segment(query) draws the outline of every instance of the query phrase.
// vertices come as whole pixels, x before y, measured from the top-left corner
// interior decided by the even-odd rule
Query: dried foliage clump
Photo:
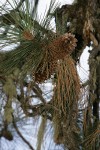
[[[94,131],[91,132],[93,133],[91,133],[87,136],[83,142],[83,145],[86,146],[84,147],[88,149],[89,148],[93,149],[91,148],[96,147],[99,149],[99,145],[98,140],[100,143],[99,139],[100,133],[100,122],[97,127]]]
[[[54,139],[57,144],[59,144],[64,143],[63,139],[66,139],[72,146],[72,143],[76,143],[65,138],[66,136],[67,138],[73,136],[73,132],[76,133],[78,132],[77,124],[76,124],[78,108],[78,102],[80,94],[80,81],[78,75],[76,71],[75,65],[73,59],[69,56],[68,56],[63,60],[59,60],[57,68],[56,76],[57,74],[56,80],[56,84],[54,90],[53,100],[53,104],[57,109],[57,111],[54,111],[53,117],[54,131]],[[71,131],[70,129],[71,127]],[[62,142],[61,140],[62,138]]]
[[[59,110],[62,110],[63,115],[67,116],[65,115],[67,114],[66,112],[66,107],[70,108],[69,107],[73,104],[73,101],[77,101],[79,100],[80,86],[80,81],[78,75],[76,71],[75,65],[73,59],[69,56],[67,57],[63,60],[59,60],[57,68],[57,74],[56,85],[54,89],[54,94],[53,101],[55,106],[57,106]]]

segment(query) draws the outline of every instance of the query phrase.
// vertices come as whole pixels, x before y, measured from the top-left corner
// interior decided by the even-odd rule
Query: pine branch
[[[51,39],[55,38],[57,36],[49,28],[50,22],[52,18],[52,17],[50,14],[51,12],[55,10],[56,6],[54,6],[54,1],[52,0],[48,11],[46,17],[40,22],[33,18],[32,19],[32,15],[30,12],[30,5],[28,1],[25,1],[25,9],[23,5],[19,11],[14,10],[8,11],[1,7],[1,10],[5,11],[5,14],[2,14],[0,17],[3,23],[1,23],[4,27],[5,31],[1,33],[1,43],[2,45],[0,46],[1,50],[12,44],[12,47],[15,43],[17,44],[21,43],[19,44],[21,45],[16,48],[14,46],[13,50],[6,53],[10,57],[6,57],[0,64],[0,68],[3,72],[4,74],[7,73],[9,74],[10,73],[17,67],[21,69],[23,74],[25,75],[27,72],[36,71],[43,58],[45,53],[42,45],[45,44],[46,44],[51,41]],[[38,2],[36,1],[35,0],[35,5],[33,8],[37,7]],[[19,6],[21,6],[19,4],[15,4]],[[21,5],[21,2],[23,2],[22,0],[20,3]],[[36,12],[35,12],[33,13],[38,13]],[[10,28],[8,27],[9,25],[10,27]],[[15,25],[13,26],[10,25]],[[6,45],[5,43],[6,40]]]
[[[46,104],[46,100],[43,98],[42,93],[41,95],[39,88],[40,90],[39,86],[38,88],[36,84],[35,86],[32,87],[34,88],[32,88],[35,93],[41,101],[42,103]]]

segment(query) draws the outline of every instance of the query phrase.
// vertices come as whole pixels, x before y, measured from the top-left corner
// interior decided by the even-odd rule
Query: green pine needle
[[[0,32],[1,30],[0,37],[0,48],[1,52],[7,49],[7,50],[11,49],[10,50],[5,52],[5,58],[2,60],[0,60],[0,69],[3,74],[7,73],[8,74],[12,72],[16,67],[20,69],[21,71],[25,73],[33,71],[37,71],[36,70],[43,59],[45,55],[45,53],[44,48],[41,46],[43,42],[45,44],[43,45],[49,44],[50,41],[51,43],[51,34],[53,38],[54,37],[54,33],[53,32],[50,28],[50,23],[53,17],[51,14],[53,14],[58,6],[59,5],[55,5],[55,1],[51,0],[51,2],[48,10],[47,13],[43,19],[39,20],[38,19],[37,9],[38,7],[38,2],[35,1],[34,5],[33,6],[33,2],[29,2],[28,0],[23,0],[22,6],[18,1],[14,0],[13,0],[13,4],[8,0],[7,2],[9,3],[10,9],[5,6],[0,6],[0,15],[1,13],[0,20]]]

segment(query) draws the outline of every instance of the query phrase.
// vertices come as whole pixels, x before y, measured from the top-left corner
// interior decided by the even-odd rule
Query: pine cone
[[[40,64],[36,72],[36,73],[33,74],[33,78],[34,78],[36,82],[41,83],[50,78],[53,73],[55,72],[57,64],[57,62],[53,61],[55,62],[49,63],[45,66],[45,67],[44,69],[44,64],[42,63]]]
[[[23,31],[22,35],[24,39],[29,40],[33,40],[34,36],[33,37],[32,33],[29,32],[31,31],[25,30],[27,31]]]
[[[63,35],[53,41],[47,48],[47,49],[52,61],[55,60],[57,60],[62,59],[68,55],[70,55],[74,49],[75,49],[77,40],[74,36],[74,35],[71,34],[71,33],[67,33]]]

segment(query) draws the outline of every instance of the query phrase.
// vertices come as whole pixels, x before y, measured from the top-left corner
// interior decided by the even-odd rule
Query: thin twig
[[[38,97],[41,101],[42,102],[45,104],[46,104],[46,100],[44,99],[42,95],[41,90],[38,85],[35,84],[32,89],[33,89],[33,90]]]
[[[88,84],[89,86],[89,80],[87,80],[80,86],[83,88],[87,86]]]
[[[21,6],[25,0],[21,0],[15,10],[18,10],[20,8],[18,7],[22,7]]]
[[[31,145],[23,136],[19,130],[15,122],[14,117],[13,118],[13,125],[16,130],[17,133],[24,142],[28,145],[31,150],[35,150],[34,149]]]

